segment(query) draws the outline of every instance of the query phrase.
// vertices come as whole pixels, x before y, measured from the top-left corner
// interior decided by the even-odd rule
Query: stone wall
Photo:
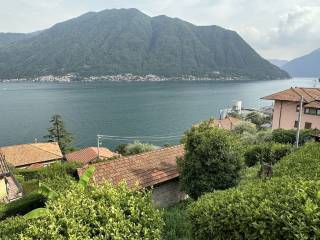
[[[174,204],[182,200],[186,199],[186,194],[180,191],[179,182],[178,178],[171,180],[163,183],[156,186],[154,186],[152,194],[152,201],[155,206],[160,207],[166,207]]]

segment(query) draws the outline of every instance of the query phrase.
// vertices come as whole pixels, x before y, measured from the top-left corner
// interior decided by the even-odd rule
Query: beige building
[[[262,98],[268,100],[274,100],[273,118],[272,127],[274,129],[282,128],[283,129],[289,129],[296,128],[298,124],[299,109],[301,98],[303,98],[303,106],[301,118],[301,129],[320,129],[320,88],[295,88],[291,88]]]
[[[15,178],[11,172],[5,159],[5,154],[4,156],[1,152],[0,155],[0,202],[8,202],[12,201],[21,197],[23,193],[22,188]]]
[[[36,143],[16,145],[0,147],[0,151],[6,156],[7,163],[15,167],[20,168],[33,168],[46,166],[55,162],[63,160],[63,155],[57,142],[49,142],[47,143]]]

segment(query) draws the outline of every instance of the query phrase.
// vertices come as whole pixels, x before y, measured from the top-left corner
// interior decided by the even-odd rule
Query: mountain
[[[288,60],[273,59],[269,59],[268,61],[274,65],[279,67],[280,68],[285,65],[285,64],[289,62]]]
[[[250,79],[270,79],[289,78],[288,74],[259,56],[237,33],[217,26],[197,26],[179,19],[165,16],[150,17],[135,9],[114,9],[98,12],[90,12],[78,17],[58,24],[33,36],[0,47],[0,78],[32,77],[51,74],[56,75],[61,75],[69,73],[75,73],[81,76],[89,76],[110,75],[122,73],[130,73],[138,75],[154,74],[166,77],[172,77],[186,75],[217,77],[222,76],[240,77]]]
[[[14,42],[27,38],[27,34],[19,33],[0,33],[0,47],[2,47]]]
[[[283,66],[283,69],[289,72],[292,76],[297,77],[320,77],[320,49],[318,49],[306,55],[295,59],[289,62]]]

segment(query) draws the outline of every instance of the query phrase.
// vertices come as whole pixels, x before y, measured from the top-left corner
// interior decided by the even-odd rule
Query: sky
[[[237,31],[259,54],[268,59],[284,59],[289,60],[306,54],[320,47],[320,0],[0,0],[0,32],[31,32],[48,28],[55,24],[80,15],[89,11],[100,11],[105,9],[118,8],[136,8],[151,16],[164,15],[172,17],[177,17],[197,25],[218,25],[225,28]]]

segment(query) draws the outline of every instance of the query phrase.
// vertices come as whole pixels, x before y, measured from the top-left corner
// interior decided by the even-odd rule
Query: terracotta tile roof
[[[271,100],[275,100],[290,101],[299,102],[301,98],[302,95],[304,99],[304,102],[308,103],[316,100],[320,100],[320,88],[302,88],[294,87],[296,88],[292,88],[263,97],[262,99]]]
[[[304,107],[315,108],[316,108],[320,109],[320,101],[314,101],[309,103],[305,105],[304,106]]]
[[[98,151],[97,147],[90,147],[82,149],[81,150],[66,154],[65,157],[67,161],[74,162],[78,162],[86,164],[92,161],[97,160],[98,156]],[[113,152],[106,148],[102,147],[100,147],[99,150],[100,159],[104,159],[109,158],[121,156],[118,154]]]
[[[226,117],[225,119],[219,120],[213,120],[212,122],[215,127],[221,128],[225,129],[230,130],[234,129],[234,126],[238,123],[242,121],[236,118],[230,117]]]
[[[16,167],[28,165],[61,159],[63,158],[59,145],[55,142],[51,142],[47,143],[37,143],[17,145],[2,147],[0,147],[0,151],[6,156],[6,161]]]
[[[138,184],[138,187],[143,188],[153,186],[158,184],[178,177],[179,174],[176,161],[177,157],[182,157],[184,154],[184,145],[177,145],[177,146],[160,149],[141,154],[124,157],[112,161],[90,165],[96,167],[93,178],[94,182],[99,185],[107,181],[117,184],[123,180],[127,183],[130,188]],[[78,174],[80,175],[85,171],[87,167],[78,169]]]
[[[4,156],[1,152],[0,155],[0,176],[7,176],[10,172],[9,168],[5,159],[5,154]]]

